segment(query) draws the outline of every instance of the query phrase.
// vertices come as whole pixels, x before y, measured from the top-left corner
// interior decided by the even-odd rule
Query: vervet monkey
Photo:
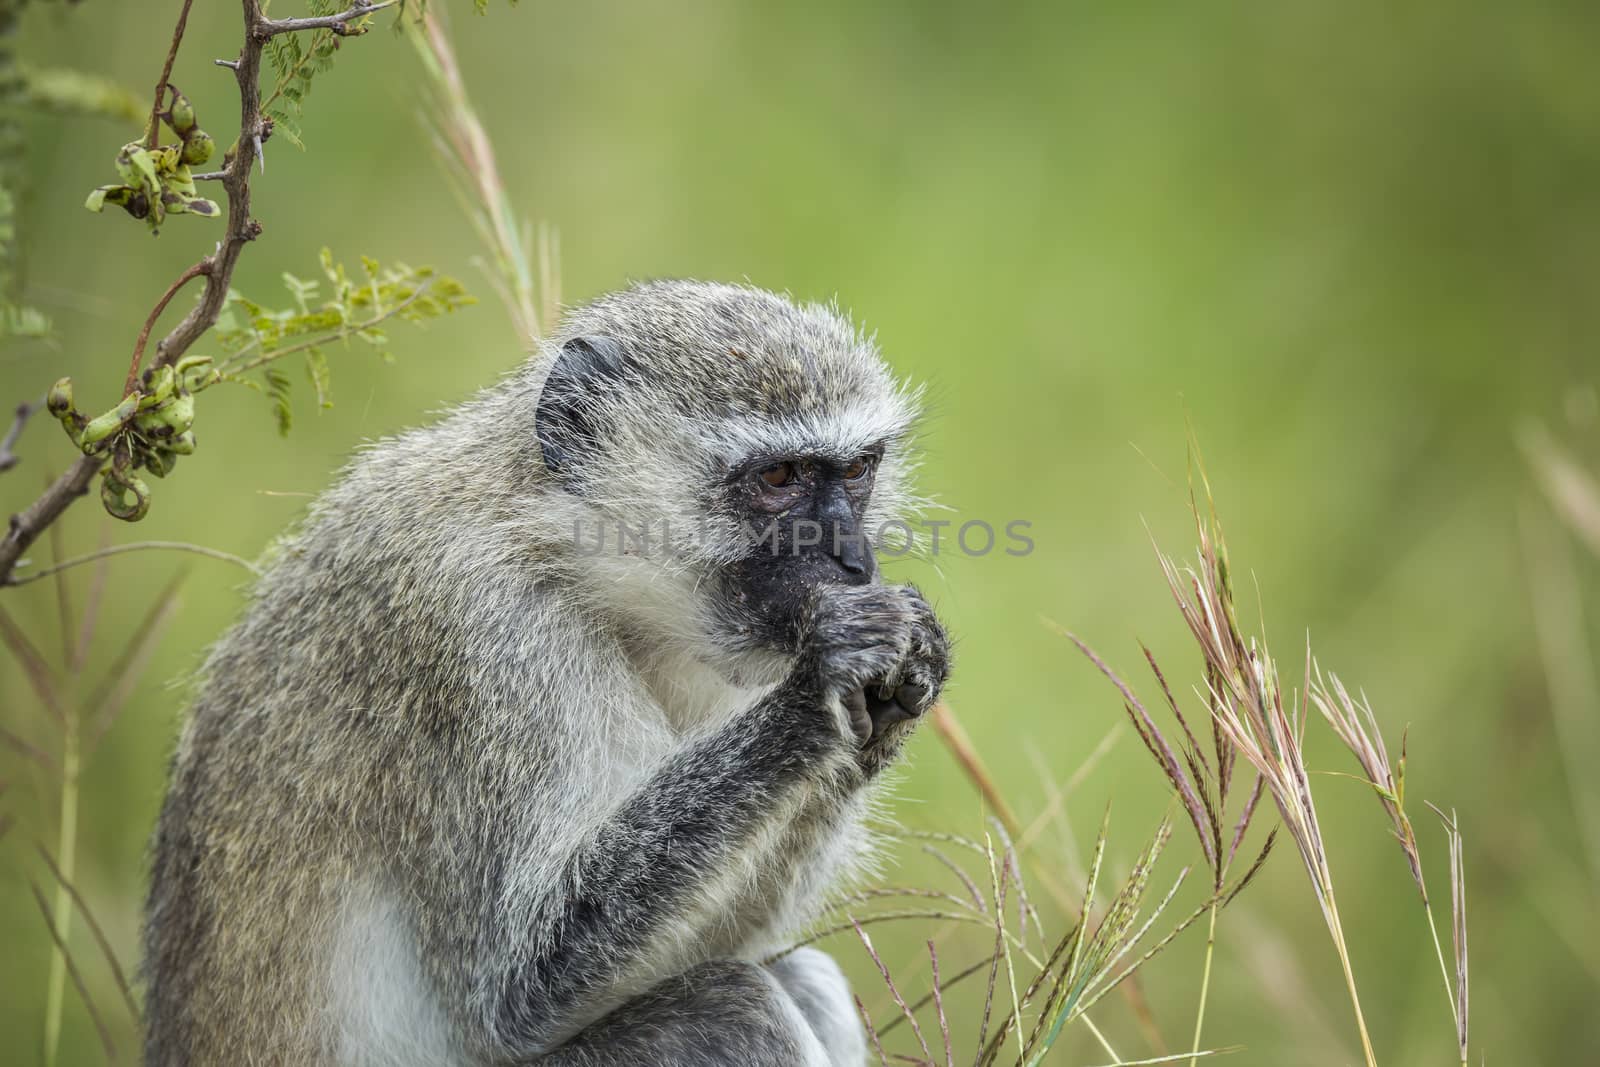
[[[460,1065],[819,1067],[863,1062],[864,1035],[844,977],[829,956],[809,948],[763,963],[819,912],[828,890],[866,857],[862,818],[875,782],[948,677],[947,635],[915,588],[883,584],[867,534],[909,504],[905,443],[916,397],[891,376],[873,345],[837,312],[746,287],[666,281],[638,286],[579,307],[524,366],[433,424],[378,443],[363,453],[273,554],[243,617],[212,651],[179,744],[156,836],[145,939],[149,1064]],[[617,528],[688,531],[665,551]]]

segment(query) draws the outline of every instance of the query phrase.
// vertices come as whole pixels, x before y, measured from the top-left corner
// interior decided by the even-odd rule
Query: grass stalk
[[[1367,1067],[1376,1067],[1376,1060],[1361,1005],[1336,903],[1330,892],[1326,901],[1325,914],[1342,967],[1350,999],[1360,1035]]]
[[[1431,907],[1425,903],[1424,907],[1442,976],[1445,990],[1450,1008],[1453,1022],[1459,1031],[1460,1021],[1456,1001],[1456,997],[1449,974],[1449,968],[1445,960],[1442,949],[1442,943],[1437,930]]]
[[[1122,1058],[1110,1044],[1108,1040],[1085,1012],[1079,1016],[1087,1028],[1093,1036],[1105,1050],[1114,1062],[1122,1062]]]
[[[44,1062],[47,1067],[54,1067],[58,1053],[64,1003],[67,962],[64,946],[69,936],[73,910],[71,898],[66,884],[74,879],[77,832],[80,766],[79,721],[76,707],[69,704],[66,708],[62,747],[59,830],[56,857],[62,877],[57,882],[52,900],[53,924],[60,941],[53,947],[48,978],[44,1039]]]
[[[1191,1049],[1196,1050],[1190,1061],[1190,1067],[1194,1067],[1198,1060],[1204,1022],[1206,1013],[1214,949],[1218,902],[1214,899],[1209,910],[1208,930],[1202,972],[1202,979]]]

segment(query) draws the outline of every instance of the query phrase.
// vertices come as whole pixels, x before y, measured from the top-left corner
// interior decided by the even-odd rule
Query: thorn
[[[259,132],[253,135],[254,148],[260,168],[260,173],[264,175],[265,166],[264,161],[264,152],[262,143],[262,139]]]
[[[214,60],[214,64],[218,66],[227,68],[237,72],[240,66],[239,61],[218,58]]]

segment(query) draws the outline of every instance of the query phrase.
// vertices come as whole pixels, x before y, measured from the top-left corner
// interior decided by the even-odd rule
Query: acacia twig
[[[165,291],[147,317],[136,340],[124,388],[124,397],[131,395],[136,388],[140,366],[149,335],[156,321],[179,290],[195,277],[209,273],[209,257],[194,264],[183,272]]]
[[[162,71],[156,85],[152,107],[147,123],[144,141],[147,148],[153,149],[157,146],[159,137],[159,115],[177,53],[186,28],[186,22],[193,0],[184,0]]]
[[[259,83],[262,54],[268,40],[279,34],[300,30],[342,26],[356,18],[392,6],[395,0],[376,4],[356,3],[340,14],[322,18],[270,20],[263,13],[260,0],[241,0],[244,34],[238,58],[220,63],[234,73],[240,96],[240,136],[219,177],[229,204],[224,234],[216,249],[185,272],[205,276],[205,286],[195,306],[158,344],[150,366],[157,368],[174,363],[215,323],[229,291],[232,275],[244,247],[262,233],[262,225],[250,216],[250,179],[260,140],[270,131],[262,116]],[[83,494],[106,459],[103,455],[80,456],[27,508],[11,517],[9,528],[0,540],[0,584],[4,584],[27,548]],[[181,23],[173,47],[181,35]]]
[[[21,458],[13,449],[29,418],[44,405],[42,401],[32,401],[19,404],[15,410],[13,423],[3,438],[0,438],[0,472],[9,470],[19,462]]]
[[[257,34],[265,34],[262,40],[281,33],[320,29],[331,29],[337,33],[351,21],[395,5],[399,0],[383,0],[379,3],[368,3],[363,0],[353,0],[350,7],[344,11],[328,16],[262,20],[257,25]]]

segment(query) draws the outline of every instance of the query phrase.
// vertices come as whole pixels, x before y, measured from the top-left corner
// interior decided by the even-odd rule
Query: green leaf
[[[291,429],[293,418],[292,408],[289,402],[289,393],[290,383],[288,377],[276,368],[266,370],[264,375],[269,396],[273,404],[273,411],[280,435],[286,437]]]
[[[275,108],[268,113],[274,124],[274,135],[281,135],[297,148],[304,150],[305,147],[298,124],[292,119],[280,108]]]
[[[330,372],[326,358],[319,348],[313,347],[305,352],[308,375],[315,390],[320,407],[324,409],[332,408]]]

